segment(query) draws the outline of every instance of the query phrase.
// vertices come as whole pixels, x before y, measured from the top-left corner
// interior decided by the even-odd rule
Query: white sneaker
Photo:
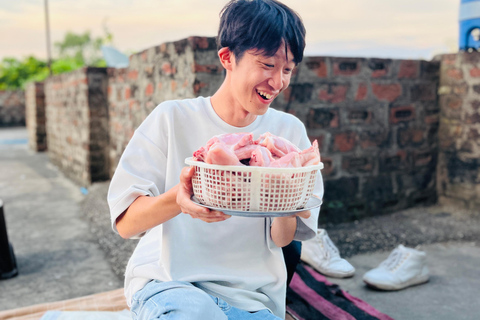
[[[301,256],[301,260],[311,265],[314,269],[323,274],[331,277],[340,278],[350,277],[354,275],[356,269],[347,261],[340,257],[339,251],[333,243],[324,229],[319,229],[316,236],[312,239],[302,242]]]
[[[387,259],[382,262],[379,266],[369,271],[364,275],[363,279],[366,284],[372,287],[385,290],[399,290],[411,286],[427,282],[429,279],[429,273],[428,268],[426,265],[426,253],[415,249],[404,247],[403,245],[399,245],[396,249],[394,249]]]

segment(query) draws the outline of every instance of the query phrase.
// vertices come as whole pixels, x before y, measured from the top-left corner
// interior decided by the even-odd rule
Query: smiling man
[[[142,237],[127,266],[125,284],[125,293],[135,319],[156,319],[168,314],[169,319],[281,319],[285,318],[286,272],[282,249],[294,240],[304,240],[314,237],[317,231],[318,208],[285,217],[252,218],[226,215],[222,212],[200,207],[190,200],[192,193],[191,178],[194,170],[184,167],[184,160],[213,136],[229,133],[251,132],[257,137],[266,132],[288,139],[303,150],[311,146],[303,123],[292,115],[269,108],[273,100],[289,85],[292,71],[302,60],[305,43],[305,30],[299,16],[289,8],[275,0],[241,0],[229,2],[222,11],[218,39],[218,56],[227,73],[222,85],[213,96],[163,102],[149,115],[136,131],[124,152],[111,182],[108,197],[113,227],[123,238]],[[313,193],[322,198],[321,175]]]

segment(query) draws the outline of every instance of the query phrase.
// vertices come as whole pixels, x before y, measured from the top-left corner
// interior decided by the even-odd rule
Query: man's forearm
[[[123,214],[119,216],[116,221],[116,226],[120,236],[127,239],[140,234],[171,219],[180,213],[181,211],[176,201],[178,185],[168,191],[156,197],[145,196],[141,196],[136,199]]]
[[[275,218],[272,224],[271,229],[271,237],[275,244],[279,247],[283,247],[289,244],[294,238],[295,233],[297,225],[296,216],[290,216],[286,217],[279,217]]]

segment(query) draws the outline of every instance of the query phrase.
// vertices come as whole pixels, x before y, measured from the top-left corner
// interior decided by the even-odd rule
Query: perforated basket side
[[[308,168],[276,168],[254,167],[228,166],[211,165],[186,159],[186,163],[195,167],[195,172],[192,181],[195,196],[204,204],[214,207],[240,211],[249,211],[270,212],[294,210],[305,206],[312,194],[316,179],[317,172],[324,165],[312,166]]]

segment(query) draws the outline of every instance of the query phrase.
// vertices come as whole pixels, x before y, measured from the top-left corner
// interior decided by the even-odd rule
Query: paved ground
[[[81,296],[122,287],[122,281],[112,270],[82,213],[80,204],[84,197],[79,188],[62,175],[57,169],[49,163],[47,155],[30,152],[25,142],[27,132],[23,129],[0,129],[0,197],[3,201],[9,239],[13,246],[20,276],[7,280],[0,281],[0,310],[15,308],[40,303]]]
[[[122,286],[125,264],[135,245],[135,241],[122,239],[111,231],[107,206],[105,200],[108,182],[94,184],[88,190],[88,194],[82,193],[79,187],[66,178],[49,162],[46,154],[33,153],[27,149],[25,129],[11,129],[0,129],[0,198],[5,202],[5,211],[10,240],[14,247],[19,269],[19,276],[13,279],[0,281],[0,310],[8,309],[43,302],[70,298],[117,288]],[[480,291],[480,218],[468,217],[456,210],[434,206],[417,208],[355,222],[324,226],[342,253],[357,269],[357,274],[351,279],[330,279],[355,296],[366,301],[381,311],[396,319],[479,319],[480,309],[478,298]],[[362,275],[387,257],[390,251],[400,243],[426,251],[431,274],[431,282],[396,292],[382,292],[369,289],[362,282]]]

